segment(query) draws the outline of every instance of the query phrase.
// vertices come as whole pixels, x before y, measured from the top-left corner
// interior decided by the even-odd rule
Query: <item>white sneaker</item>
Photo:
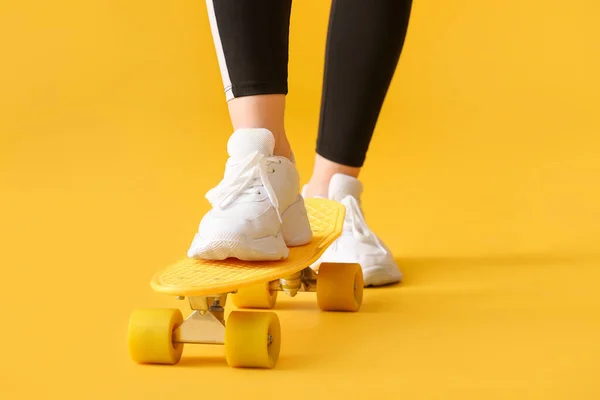
[[[318,267],[321,262],[359,262],[362,268],[365,286],[380,286],[398,282],[402,280],[402,274],[397,265],[390,250],[367,226],[360,204],[360,199],[363,189],[362,183],[358,179],[342,174],[335,174],[330,181],[328,197],[343,204],[347,210],[342,235],[331,245],[314,265]]]
[[[265,129],[240,129],[232,134],[228,142],[228,158],[223,180],[205,195],[213,207],[201,220],[198,230],[188,251],[188,256],[202,259],[221,260],[231,257],[247,261],[287,259],[289,252],[288,247],[306,244],[313,238],[303,198],[300,194],[300,182],[295,163],[284,157],[273,156],[275,140],[271,132]]]

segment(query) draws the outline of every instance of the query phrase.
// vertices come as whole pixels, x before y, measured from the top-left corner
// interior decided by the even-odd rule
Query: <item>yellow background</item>
[[[187,347],[179,367],[143,367],[132,364],[126,352],[126,325],[131,308],[185,306],[152,292],[148,282],[153,272],[183,255],[208,204],[202,196],[221,178],[230,126],[204,1],[24,1],[0,2],[0,263],[1,269],[0,398],[157,398],[174,397],[300,398],[315,397],[438,399],[456,398],[597,399],[600,395],[597,373],[600,353],[600,297],[598,293],[600,238],[600,65],[598,3],[588,0],[565,2],[542,0],[415,2],[402,59],[376,130],[362,178],[365,183],[364,206],[368,222],[394,251],[407,278],[401,286],[367,291],[362,314],[319,314],[312,294],[282,300],[279,312],[284,329],[279,369],[271,371],[229,370],[220,347]],[[304,182],[312,170],[329,2],[304,0],[293,5],[287,126]]]

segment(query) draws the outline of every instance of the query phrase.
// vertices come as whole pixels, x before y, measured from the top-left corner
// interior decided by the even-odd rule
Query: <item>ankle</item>
[[[319,155],[316,155],[313,173],[309,181],[306,186],[306,193],[307,197],[328,197],[329,186],[331,178],[336,174],[342,174],[357,178],[360,172],[360,168],[343,165],[329,160]]]
[[[285,111],[285,95],[256,95],[254,96],[247,96],[233,99],[228,102],[229,113],[234,130],[245,128],[262,128],[267,129],[273,134],[275,141],[274,155],[290,158],[292,153],[290,145],[285,133],[284,117]]]
[[[317,177],[313,176],[306,185],[305,188],[304,194],[306,198],[320,197],[327,198],[329,194],[328,191],[329,181],[324,180],[314,179]]]
[[[292,158],[292,151],[291,146],[284,132],[279,135],[275,135],[275,140],[274,155],[277,156],[284,157],[291,160]]]

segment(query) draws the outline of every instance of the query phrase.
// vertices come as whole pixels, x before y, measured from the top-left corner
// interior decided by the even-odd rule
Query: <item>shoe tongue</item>
[[[350,195],[360,202],[360,197],[363,190],[363,186],[361,182],[357,179],[353,177],[346,175],[337,173],[333,176],[330,181],[329,186],[329,199],[340,202],[347,196]]]
[[[229,156],[234,159],[241,159],[256,151],[257,152],[269,157],[273,155],[275,140],[273,135],[269,130],[260,128],[248,128],[244,129],[239,129],[232,134],[228,142],[227,148]]]

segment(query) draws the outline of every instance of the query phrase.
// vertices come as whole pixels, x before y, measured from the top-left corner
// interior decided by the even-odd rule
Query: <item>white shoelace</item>
[[[341,202],[346,206],[349,215],[352,221],[351,228],[352,226],[352,233],[355,238],[360,241],[373,244],[381,250],[384,254],[388,253],[385,247],[375,234],[369,229],[363,216],[362,211],[358,202],[353,196],[346,196]]]
[[[279,202],[274,190],[268,179],[268,174],[274,172],[270,165],[274,163],[281,163],[281,161],[271,157],[267,157],[260,153],[255,151],[239,161],[240,166],[235,167],[240,169],[237,174],[233,175],[222,181],[217,186],[206,193],[206,197],[213,207],[225,208],[235,201],[239,196],[245,193],[250,193],[261,194],[263,187],[276,212],[281,223],[282,221],[279,209]]]

